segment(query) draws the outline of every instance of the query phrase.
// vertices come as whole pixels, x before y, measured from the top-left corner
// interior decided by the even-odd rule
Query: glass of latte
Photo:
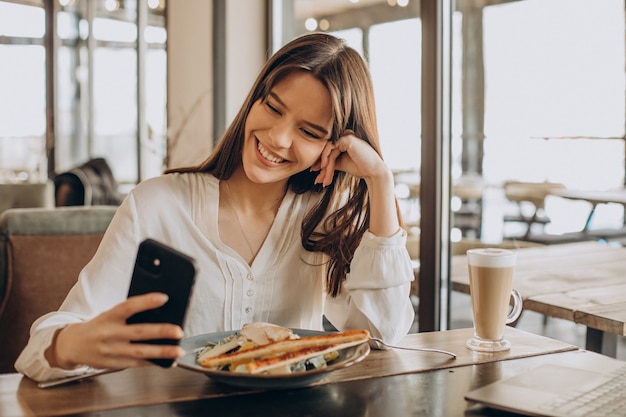
[[[516,253],[512,251],[498,248],[476,248],[467,251],[471,299],[474,325],[474,336],[465,343],[469,349],[481,352],[495,352],[510,349],[511,344],[503,336],[506,324],[510,324],[519,318],[522,310],[522,300],[519,292],[511,287],[516,260]],[[512,298],[513,306],[509,307]]]

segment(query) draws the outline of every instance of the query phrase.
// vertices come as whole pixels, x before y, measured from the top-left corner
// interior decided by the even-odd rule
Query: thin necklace
[[[252,247],[252,246],[245,233],[237,211],[230,201],[233,195],[228,182],[224,181],[225,184],[228,190],[229,197],[225,200],[227,204],[233,212],[235,216],[240,232],[246,243],[248,247],[250,254],[252,260],[255,256],[255,252]]]

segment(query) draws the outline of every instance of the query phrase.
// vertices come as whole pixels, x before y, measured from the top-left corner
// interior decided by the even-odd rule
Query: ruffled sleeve
[[[340,330],[360,328],[368,329],[373,335],[391,343],[395,343],[409,332],[415,313],[409,296],[410,284],[414,277],[411,261],[406,248],[407,232],[401,229],[391,237],[379,237],[369,232],[365,233],[351,263],[351,270],[347,277],[340,294],[335,298],[328,296],[326,300],[325,313],[330,322]]]
[[[387,238],[377,236],[368,231],[364,235],[361,243],[355,252],[351,267],[351,271],[344,285],[347,290],[364,289],[383,289],[409,283],[414,279],[410,257],[406,249],[407,232],[401,228],[396,234]]]

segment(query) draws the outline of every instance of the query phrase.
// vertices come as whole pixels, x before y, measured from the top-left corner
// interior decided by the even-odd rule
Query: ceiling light
[[[314,18],[307,18],[305,22],[305,28],[310,31],[313,31],[317,29],[318,24],[316,19]]]
[[[119,5],[117,1],[115,0],[106,0],[105,3],[105,7],[107,11],[111,12],[117,10],[119,7]]]

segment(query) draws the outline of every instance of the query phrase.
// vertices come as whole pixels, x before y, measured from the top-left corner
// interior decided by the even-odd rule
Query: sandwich
[[[274,325],[257,323],[245,326],[240,333],[221,344],[201,352],[197,357],[197,361],[202,367],[217,369],[227,369],[231,371],[251,374],[270,373],[289,373],[293,371],[292,367],[297,364],[301,364],[307,361],[313,361],[322,366],[337,357],[340,350],[367,342],[370,338],[370,333],[366,330],[351,330],[343,332],[301,337],[293,334],[291,330]],[[252,335],[256,341],[248,338]]]

